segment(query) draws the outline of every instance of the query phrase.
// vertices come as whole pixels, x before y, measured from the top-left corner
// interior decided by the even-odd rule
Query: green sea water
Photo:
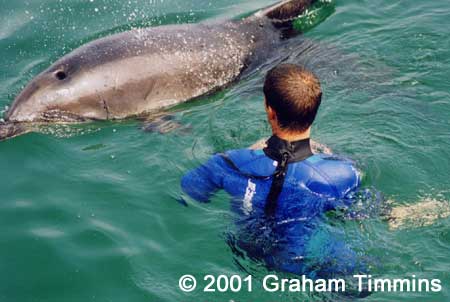
[[[216,152],[245,147],[270,134],[264,115],[261,87],[265,69],[261,71],[217,94],[173,109],[174,119],[186,127],[164,135],[142,132],[138,121],[110,122],[68,127],[57,126],[0,143],[0,302],[163,301],[324,301],[326,297],[287,293],[269,294],[258,288],[251,293],[204,293],[200,290],[185,295],[178,288],[178,279],[186,273],[200,277],[207,274],[247,275],[243,267],[259,276],[270,273],[255,262],[238,259],[226,243],[225,235],[231,224],[227,196],[221,194],[209,205],[191,203],[186,207],[177,202],[180,195],[179,181],[181,176]],[[313,133],[313,137],[339,153],[353,157],[366,174],[365,185],[380,190],[397,205],[412,205],[426,199],[450,200],[450,1],[425,1],[337,0],[328,18],[312,24],[304,36],[293,39],[289,61],[305,65],[317,73],[323,83],[324,99]],[[28,81],[62,55],[90,40],[134,27],[230,18],[246,14],[274,2],[263,0],[193,1],[161,0],[59,0],[0,0],[0,107],[5,108]],[[384,221],[374,219],[344,226],[348,236],[362,236],[370,254],[384,262],[379,276],[390,278],[417,276],[442,279],[443,289],[440,293],[375,293],[364,301],[421,301],[450,302],[450,219],[442,219],[429,226],[411,225],[401,230],[391,232]]]

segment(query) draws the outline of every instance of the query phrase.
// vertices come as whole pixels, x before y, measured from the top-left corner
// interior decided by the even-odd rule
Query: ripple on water
[[[10,206],[12,208],[29,208],[33,207],[33,202],[30,200],[19,200],[12,202]]]
[[[65,234],[66,233],[61,230],[50,227],[37,227],[39,228],[34,228],[30,230],[32,234],[38,237],[53,239],[63,237]]]

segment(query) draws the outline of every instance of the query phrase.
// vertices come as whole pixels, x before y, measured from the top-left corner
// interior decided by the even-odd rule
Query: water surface
[[[220,93],[179,107],[174,112],[177,121],[190,126],[189,131],[176,131],[165,135],[141,132],[137,121],[94,124],[76,127],[55,127],[46,130],[49,134],[30,134],[0,143],[0,302],[43,301],[230,301],[299,301],[306,295],[268,294],[256,289],[253,293],[206,294],[199,292],[186,295],[177,290],[178,278],[185,274],[246,274],[234,263],[235,257],[223,237],[230,224],[227,196],[219,194],[212,204],[183,206],[178,203],[180,178],[186,171],[207,159],[212,153],[247,146],[270,133],[265,121],[261,89],[264,70]],[[425,198],[449,200],[450,76],[450,1],[372,1],[338,0],[333,15],[293,41],[289,61],[304,64],[315,71],[323,82],[324,98],[313,136],[339,153],[354,157],[366,173],[365,185],[376,187],[398,205],[413,204]],[[14,1],[0,0],[0,108],[10,105],[14,97],[28,81],[62,55],[92,39],[134,27],[174,23],[197,22],[210,18],[224,19],[244,14],[271,3],[265,0],[193,1],[96,0],[86,1],[68,0]],[[385,223],[377,219],[347,226],[349,237],[355,232],[367,239],[369,252],[384,259],[383,277],[407,277],[413,274],[442,280],[445,289],[440,293],[431,294],[419,293],[413,294],[387,293],[371,295],[366,301],[450,301],[450,252],[450,220],[441,220],[431,226],[390,231]],[[261,275],[268,273],[256,264],[246,264]]]

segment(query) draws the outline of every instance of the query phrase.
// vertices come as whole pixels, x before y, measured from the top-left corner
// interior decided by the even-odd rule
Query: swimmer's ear
[[[266,108],[267,116],[269,123],[269,124],[273,125],[273,123],[278,124],[278,120],[277,115],[275,111],[272,107],[268,106]]]
[[[295,19],[301,15],[313,4],[319,0],[289,0],[287,1],[283,1],[273,6],[267,8],[257,13],[256,15],[265,16],[271,20],[275,26],[280,27],[290,26]]]

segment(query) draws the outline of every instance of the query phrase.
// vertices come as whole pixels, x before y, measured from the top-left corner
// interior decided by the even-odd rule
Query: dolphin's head
[[[95,86],[95,78],[89,77],[89,61],[83,58],[83,53],[76,52],[66,56],[59,60],[46,70],[34,78],[17,97],[6,114],[5,120],[12,122],[77,122],[92,119],[104,119],[105,113],[105,108],[102,99],[96,91]]]

